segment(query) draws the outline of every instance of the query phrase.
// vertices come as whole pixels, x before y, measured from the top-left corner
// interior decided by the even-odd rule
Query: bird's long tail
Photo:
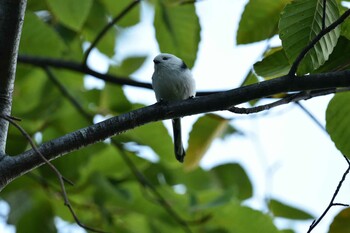
[[[182,144],[181,127],[181,122],[180,118],[175,118],[177,119],[172,119],[173,130],[174,142],[174,147],[175,155],[177,160],[182,163],[184,160],[185,155],[185,151]]]

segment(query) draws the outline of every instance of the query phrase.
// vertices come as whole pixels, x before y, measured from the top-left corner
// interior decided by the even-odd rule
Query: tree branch
[[[0,115],[11,115],[12,99],[12,95],[14,87],[15,74],[17,61],[16,61],[22,26],[24,18],[24,14],[26,6],[26,0],[0,0],[0,71]],[[8,126],[9,123],[4,119],[0,119],[0,159],[4,156],[7,136]]]
[[[123,114],[68,134],[42,144],[38,149],[48,160],[52,160],[70,152],[105,139],[150,122],[181,117],[201,113],[226,110],[238,104],[244,103],[251,100],[265,97],[280,93],[313,90],[325,89],[350,86],[350,70],[319,74],[314,74],[304,77],[291,79],[287,76],[258,83],[211,95],[165,104],[159,103]],[[43,161],[32,149],[16,156],[8,156],[4,157],[0,164],[0,170],[3,171],[0,178],[0,190],[12,180],[17,177],[43,164]]]
[[[307,233],[309,233],[318,225],[328,212],[333,206],[349,206],[349,205],[341,203],[336,203],[334,202],[339,192],[346,177],[350,171],[350,163],[346,156],[344,154],[343,156],[346,161],[348,166],[341,179],[338,184],[329,204],[321,215],[318,219],[313,221],[308,230]]]

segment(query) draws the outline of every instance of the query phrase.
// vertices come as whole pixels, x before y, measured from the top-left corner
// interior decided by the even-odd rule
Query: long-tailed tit
[[[153,61],[155,70],[152,77],[152,85],[155,92],[155,95],[158,102],[163,101],[171,101],[182,100],[194,97],[195,95],[195,82],[192,76],[191,72],[187,67],[185,63],[179,58],[171,54],[163,53],[155,57]],[[181,162],[183,162],[185,155],[185,151],[182,144],[181,135],[181,123],[180,118],[175,118],[177,119],[172,119],[174,142],[174,147],[176,159]]]

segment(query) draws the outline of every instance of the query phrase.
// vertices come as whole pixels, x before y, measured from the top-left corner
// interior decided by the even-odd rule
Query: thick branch
[[[18,49],[26,4],[26,0],[0,0],[0,114],[5,115],[10,115],[12,103],[12,96],[14,85],[16,65],[17,63],[16,59],[17,57]],[[5,149],[8,127],[8,123],[5,119],[0,119],[0,159],[5,153]]]
[[[150,122],[181,117],[201,113],[225,110],[229,109],[233,106],[255,99],[261,98],[284,92],[290,92],[333,88],[350,86],[350,71],[345,71],[320,74],[315,74],[303,77],[291,79],[287,76],[223,92],[201,97],[167,104],[156,104],[129,112],[109,119],[91,126],[81,129],[43,144],[39,148],[40,152],[48,159],[51,160],[73,151],[91,144],[99,142],[105,139]],[[17,156],[11,157],[7,156],[0,162],[0,169],[3,173],[0,182],[0,188],[2,188],[13,179],[43,164],[43,161],[32,149]]]

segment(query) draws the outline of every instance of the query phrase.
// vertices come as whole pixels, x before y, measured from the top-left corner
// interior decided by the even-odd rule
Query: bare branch
[[[350,164],[348,159],[343,155],[346,160],[348,164],[348,167],[344,173],[339,183],[338,184],[334,193],[329,204],[321,215],[318,219],[313,221],[308,230],[307,233],[309,233],[318,225],[328,212],[333,206],[348,206],[350,205],[339,203],[335,203],[334,201],[337,196],[344,181],[350,170]]]
[[[298,101],[296,102],[295,102],[302,111],[303,109],[303,112],[307,114],[314,123],[324,132],[328,135],[328,131],[327,133],[326,129],[314,115],[305,107]]]

